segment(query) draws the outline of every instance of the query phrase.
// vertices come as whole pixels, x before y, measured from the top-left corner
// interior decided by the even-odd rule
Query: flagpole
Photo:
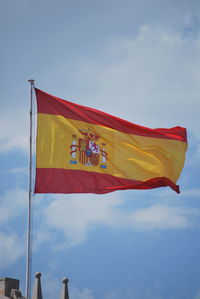
[[[27,247],[26,266],[26,299],[30,299],[31,283],[31,273],[32,253],[32,204],[32,126],[33,120],[32,122],[33,99],[34,81],[35,80],[31,79],[27,81],[30,82],[30,138],[29,143],[30,141],[29,154],[29,195],[28,214],[28,220],[27,239]]]

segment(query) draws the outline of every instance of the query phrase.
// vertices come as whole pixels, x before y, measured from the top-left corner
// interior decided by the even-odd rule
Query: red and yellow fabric
[[[169,129],[152,129],[140,126],[100,111],[57,98],[38,89],[35,89],[38,109],[36,152],[36,172],[35,193],[108,193],[116,190],[135,189],[147,189],[165,186],[169,186],[177,192],[179,192],[179,187],[176,183],[179,177],[184,164],[187,145],[186,129],[181,127],[176,127]]]

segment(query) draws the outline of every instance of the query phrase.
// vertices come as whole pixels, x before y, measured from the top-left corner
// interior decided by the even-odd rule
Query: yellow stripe
[[[42,114],[38,114],[37,149],[37,168],[58,168],[83,170],[109,174],[119,177],[124,178],[143,181],[151,178],[164,176],[176,183],[184,164],[185,155],[187,144],[180,141],[127,134],[122,132],[101,126],[95,125],[85,122],[75,120],[67,119],[61,116]],[[95,143],[108,154],[108,159],[105,164],[102,162],[103,156],[99,154],[99,164],[96,166],[86,166],[79,162],[79,149],[76,153],[76,157],[72,158],[70,154],[72,142],[73,140],[78,145],[79,139],[84,138],[79,130],[89,130],[100,137]],[[88,160],[86,156],[82,153],[82,160]],[[77,161],[78,164],[71,164],[76,162],[69,162],[71,161]],[[101,168],[101,165],[105,166],[108,168]],[[76,138],[71,136],[76,135]]]

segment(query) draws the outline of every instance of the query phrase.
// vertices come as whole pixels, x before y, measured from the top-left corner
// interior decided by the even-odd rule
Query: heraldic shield
[[[105,149],[106,145],[105,143],[99,144],[97,143],[99,138],[99,137],[89,130],[79,130],[79,131],[83,137],[78,139],[76,135],[72,135],[72,143],[70,147],[71,148],[70,155],[71,153],[71,158],[70,163],[72,164],[76,164],[80,163],[86,166],[96,166],[100,165],[101,168],[107,168],[106,162],[108,158],[107,157],[107,153]]]

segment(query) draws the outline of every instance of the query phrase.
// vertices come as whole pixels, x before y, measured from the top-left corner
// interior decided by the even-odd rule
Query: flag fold
[[[60,99],[36,88],[35,88],[38,112],[37,119],[36,162],[36,170],[35,193],[94,193],[101,194],[111,192],[116,190],[137,189],[150,189],[165,186],[169,186],[178,193],[180,188],[176,183],[179,177],[185,161],[185,153],[187,149],[187,142],[186,129],[181,127],[176,127],[168,129],[152,129],[140,126],[119,118],[97,110]]]

